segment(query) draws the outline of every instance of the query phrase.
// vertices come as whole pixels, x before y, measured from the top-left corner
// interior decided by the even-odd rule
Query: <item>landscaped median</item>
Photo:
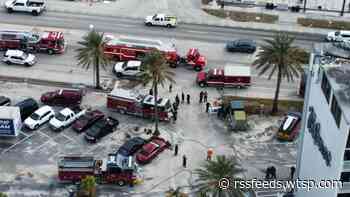
[[[321,19],[316,19],[300,17],[297,19],[297,23],[303,26],[309,27],[320,28],[336,29],[341,30],[346,30],[350,29],[350,21],[333,20]]]
[[[237,96],[233,96],[225,95],[224,97],[224,101],[222,102],[227,105],[230,101],[235,100],[241,100],[245,101],[245,111],[249,114],[259,114],[261,111],[262,106],[264,110],[267,113],[271,111],[273,103],[273,99],[261,98],[254,98]],[[280,100],[278,101],[279,105],[279,114],[283,114],[289,111],[303,111],[303,100]]]
[[[234,21],[245,22],[254,22],[269,23],[273,23],[277,22],[279,18],[278,15],[266,14],[262,13],[246,12],[235,11],[219,9],[211,9],[203,8],[203,12],[204,11],[209,14],[220,18],[228,18]]]

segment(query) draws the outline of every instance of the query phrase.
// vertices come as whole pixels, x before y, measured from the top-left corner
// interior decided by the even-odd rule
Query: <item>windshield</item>
[[[127,66],[127,62],[125,62],[122,64],[122,68],[125,69]]]
[[[58,46],[61,48],[63,48],[65,43],[64,39],[61,39],[57,41]]]
[[[84,116],[83,116],[79,119],[79,123],[83,125],[86,125],[89,121],[89,120],[92,118],[86,115]]]
[[[87,133],[91,136],[96,136],[100,131],[104,125],[104,121],[99,121],[101,122],[98,122],[91,127],[90,130],[89,129]]]
[[[40,118],[40,116],[38,114],[34,113],[29,117],[34,120],[39,120]]]
[[[157,14],[156,14],[151,18],[155,19],[157,16]]]
[[[24,53],[21,55],[21,58],[25,60],[26,58],[27,60],[28,55]]]
[[[66,117],[61,113],[59,113],[56,117],[57,120],[64,121]]]
[[[340,35],[340,31],[337,31],[333,34],[336,36]]]

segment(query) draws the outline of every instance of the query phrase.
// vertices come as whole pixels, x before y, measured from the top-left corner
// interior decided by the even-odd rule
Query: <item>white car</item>
[[[86,110],[77,111],[73,111],[73,110],[69,108],[65,108],[59,112],[55,117],[50,120],[49,125],[52,130],[57,131],[63,130],[65,128],[69,126],[76,120],[81,116],[85,114],[86,112]]]
[[[4,62],[8,64],[16,64],[28,66],[33,66],[36,62],[36,57],[32,54],[28,54],[20,50],[7,50],[5,54],[4,53],[3,62]]]
[[[46,1],[44,0],[9,0],[5,2],[5,8],[6,8],[8,13],[17,12],[28,12],[35,16],[37,16],[43,12],[46,8]]]
[[[150,26],[165,26],[170,28],[171,27],[176,27],[177,23],[177,18],[174,16],[167,15],[163,14],[156,14],[152,16],[147,16],[145,19],[145,25]]]
[[[117,62],[114,67],[113,70],[114,72],[117,77],[124,77],[122,76],[129,77],[138,77],[141,73],[142,72],[141,68],[142,62],[140,61],[126,61],[124,62]]]
[[[345,42],[350,42],[350,31],[336,31],[332,32],[329,32],[327,35],[326,40],[328,41]]]
[[[53,109],[49,106],[42,106],[42,107],[38,109],[30,116],[26,119],[25,118],[24,125],[28,128],[34,130],[38,128],[49,120],[54,117],[55,113]]]

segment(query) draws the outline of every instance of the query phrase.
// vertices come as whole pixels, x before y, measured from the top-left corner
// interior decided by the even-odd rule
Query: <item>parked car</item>
[[[164,139],[159,137],[153,137],[149,142],[143,145],[141,150],[136,154],[136,159],[139,164],[145,164],[150,162],[158,155],[165,150],[165,149],[170,147],[170,143]]]
[[[301,113],[297,112],[288,112],[283,119],[280,126],[279,130],[277,134],[277,139],[285,141],[292,141],[298,136],[300,128],[301,122],[301,117],[302,119]]]
[[[28,66],[33,66],[36,62],[36,58],[33,54],[29,54],[24,52],[20,50],[7,50],[5,53],[2,61],[9,65],[12,64],[24,65],[30,67]]]
[[[335,42],[350,42],[350,31],[345,31],[341,30],[343,31],[333,31],[328,33],[326,39],[326,41]]]
[[[29,129],[34,130],[38,128],[42,125],[47,122],[52,118],[54,117],[55,113],[53,109],[49,106],[45,105],[36,110],[36,111],[27,118],[26,118],[24,122],[24,126]]]
[[[172,27],[176,27],[177,23],[177,18],[178,17],[164,14],[154,14],[156,15],[148,16],[146,17],[144,23],[145,21],[145,25],[150,26],[159,26]]]
[[[4,96],[0,96],[0,106],[7,106],[11,105],[11,101],[10,98]]]
[[[231,41],[227,42],[226,46],[226,50],[230,52],[239,52],[254,53],[256,50],[256,43],[252,40],[245,40],[241,39],[243,40],[239,40]]]
[[[43,12],[46,8],[46,1],[44,0],[9,0],[5,2],[5,8],[6,8],[8,13],[11,13],[15,11],[18,12],[28,12],[32,14],[34,16],[36,16]]]
[[[20,111],[21,119],[23,121],[27,118],[34,112],[39,108],[38,104],[33,98],[29,98],[15,104],[15,106],[19,107]]]
[[[77,132],[83,132],[87,129],[91,127],[95,122],[104,117],[104,113],[98,110],[92,110],[94,111],[89,111],[80,117],[73,123],[72,128]]]
[[[59,112],[55,117],[50,120],[49,124],[51,129],[55,131],[59,131],[70,126],[73,122],[84,114],[85,114],[86,110],[76,109],[65,108]]]
[[[140,77],[141,71],[142,73],[141,66],[142,62],[140,61],[127,61],[123,62],[117,62],[114,67],[113,71],[117,77],[131,77],[135,78],[136,77]]]
[[[47,105],[60,106],[75,106],[80,105],[83,95],[81,91],[79,90],[61,89],[59,90],[58,90],[51,92],[44,93],[41,97],[41,102]]]
[[[101,138],[111,133],[116,129],[119,124],[119,122],[118,120],[111,117],[107,117],[99,120],[88,129],[86,130],[85,135],[85,139],[89,142],[96,142]]]
[[[142,148],[142,147],[146,142],[146,140],[140,137],[134,137],[126,142],[118,149],[117,154],[120,154],[124,156],[131,156],[135,153]]]

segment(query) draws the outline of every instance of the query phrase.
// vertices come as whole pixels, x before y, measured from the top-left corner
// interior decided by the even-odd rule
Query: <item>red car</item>
[[[302,116],[301,113],[297,112],[288,112],[285,116],[280,126],[279,130],[277,134],[277,139],[283,141],[292,141],[298,136],[300,128]]]
[[[92,110],[94,111],[89,111],[77,119],[72,126],[73,130],[80,133],[80,132],[84,132],[84,131],[92,126],[95,122],[104,117],[104,113],[98,110]]]
[[[136,159],[139,164],[144,164],[148,163],[153,160],[156,156],[166,149],[170,147],[170,143],[164,139],[159,137],[152,137],[149,142],[142,146],[142,148],[136,155]]]
[[[80,105],[83,95],[81,91],[79,90],[75,90],[62,89],[58,90],[51,92],[44,93],[41,97],[41,101],[43,104],[57,106],[66,106],[64,107],[75,106]]]

